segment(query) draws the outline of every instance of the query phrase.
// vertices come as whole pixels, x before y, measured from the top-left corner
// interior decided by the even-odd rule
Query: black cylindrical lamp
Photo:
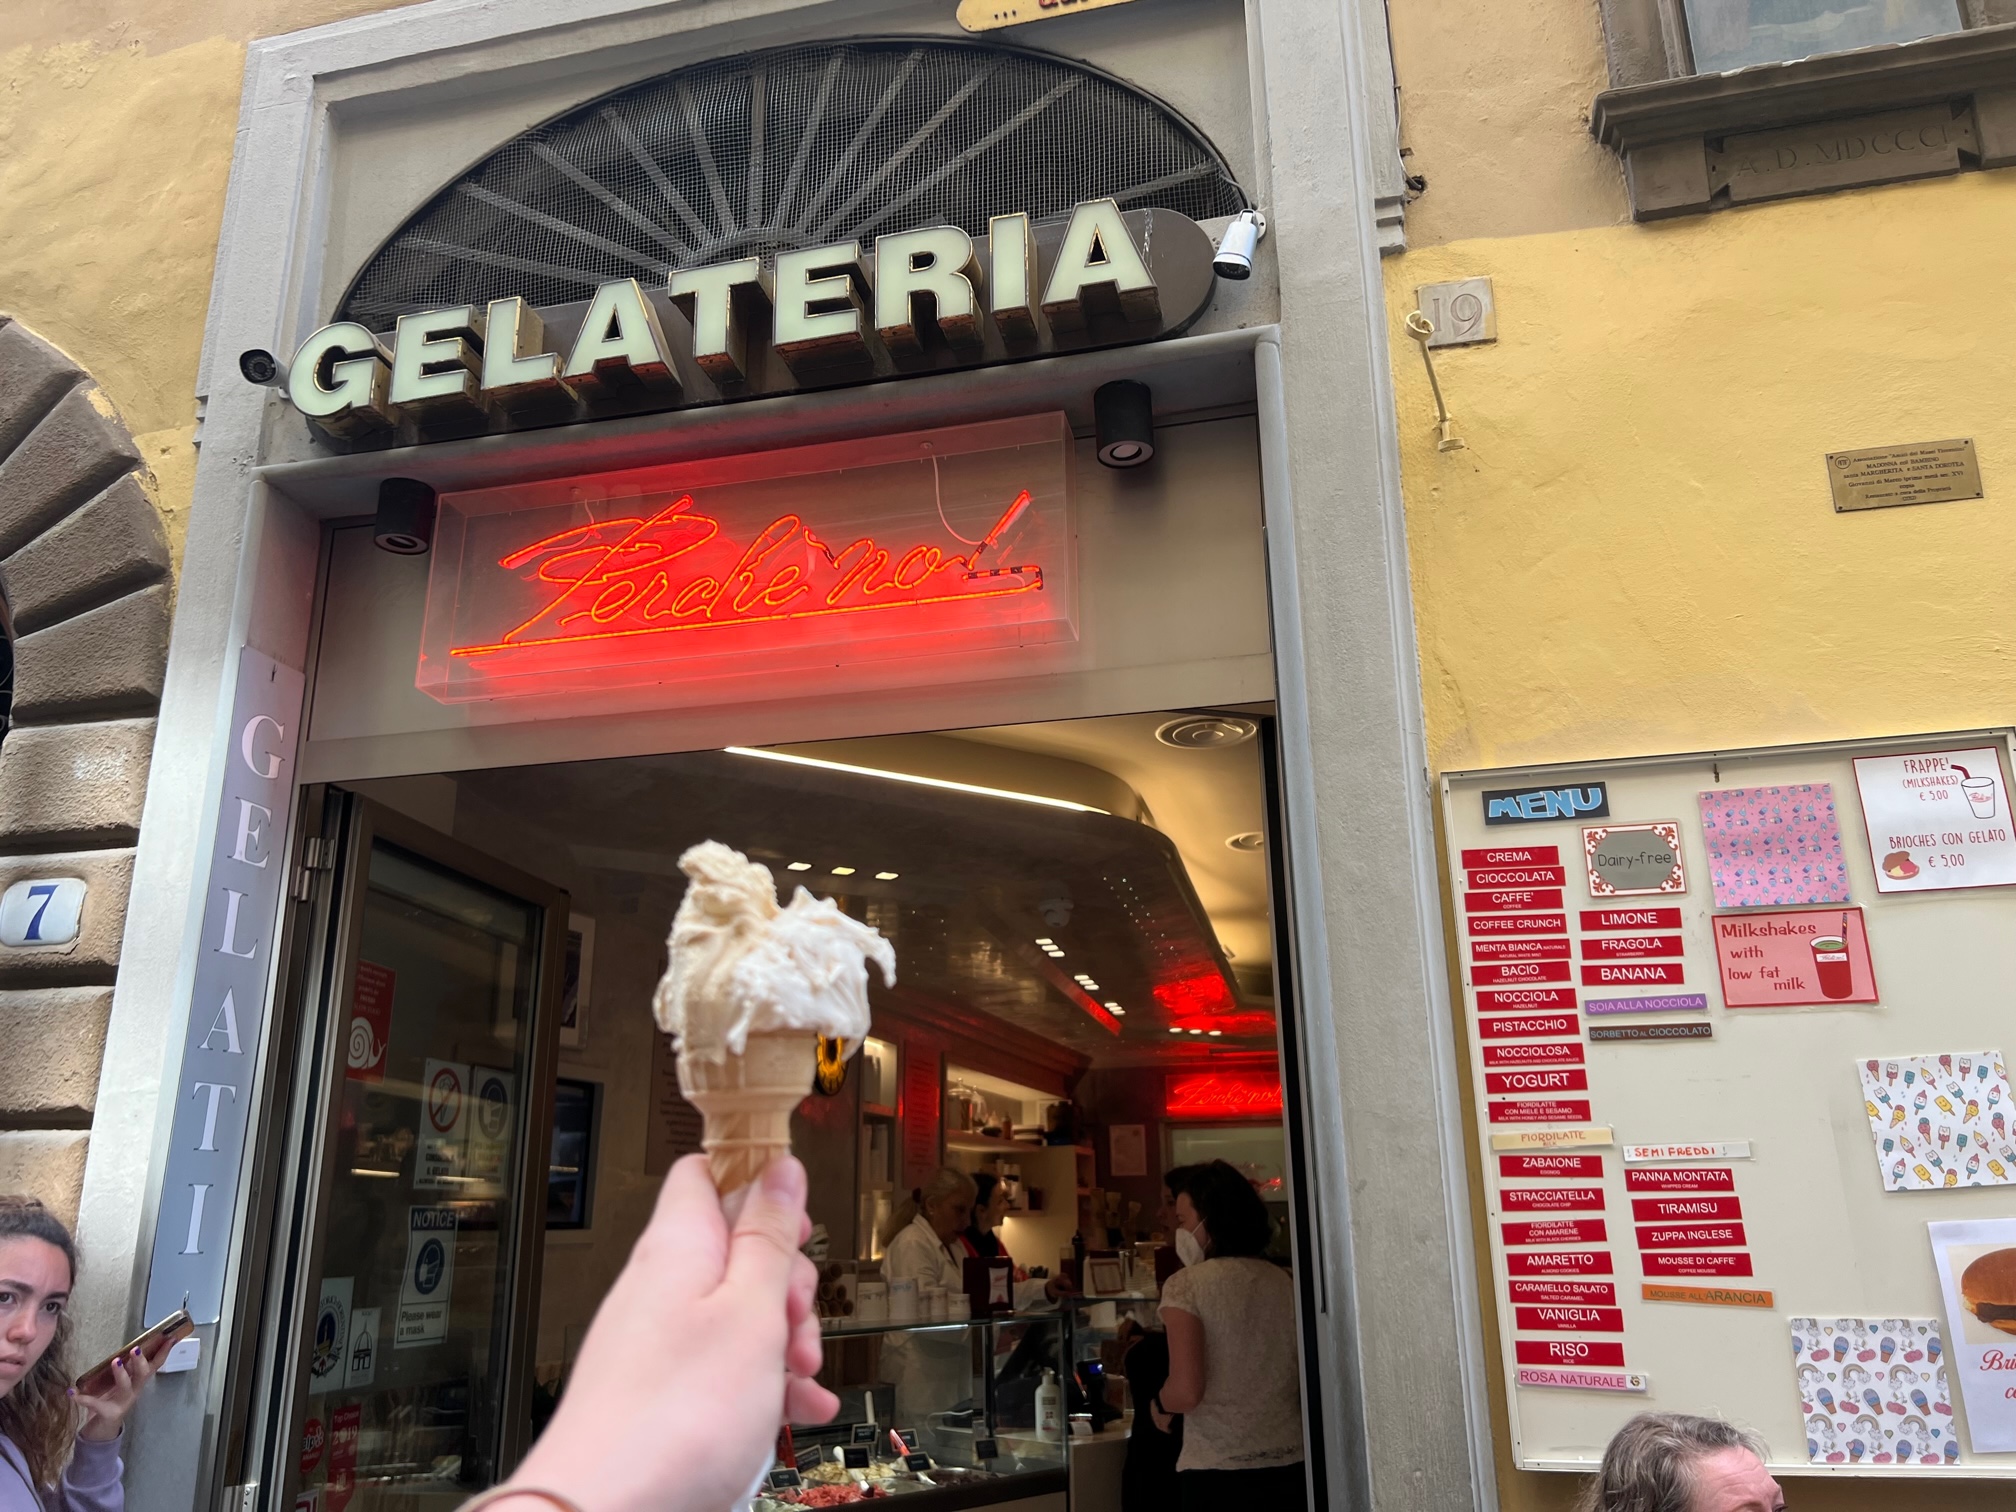
[[[1098,461],[1111,468],[1131,468],[1150,462],[1155,452],[1151,389],[1145,384],[1131,380],[1117,380],[1103,385],[1094,392],[1095,431]]]
[[[380,549],[401,555],[421,555],[429,552],[435,523],[437,493],[431,485],[416,479],[394,477],[380,481],[373,539]]]

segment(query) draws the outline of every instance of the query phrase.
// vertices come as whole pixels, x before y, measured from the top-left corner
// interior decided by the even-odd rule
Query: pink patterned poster
[[[1846,902],[1851,896],[1831,783],[1771,787],[1718,789],[1700,792],[1699,803],[1716,907],[1724,908]]]
[[[1952,1465],[1960,1454],[1944,1365],[1940,1324],[1935,1319],[1794,1317],[1789,1321],[1810,1462],[1820,1464],[1873,1465],[1899,1464]]]

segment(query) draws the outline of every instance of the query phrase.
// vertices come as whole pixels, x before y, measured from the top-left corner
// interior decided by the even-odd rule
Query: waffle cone
[[[811,1090],[816,1061],[816,1037],[801,1031],[750,1035],[744,1053],[715,1062],[680,1055],[677,1067],[682,1094],[704,1117],[703,1145],[717,1190],[724,1197],[756,1180],[770,1160],[791,1153],[790,1116]]]

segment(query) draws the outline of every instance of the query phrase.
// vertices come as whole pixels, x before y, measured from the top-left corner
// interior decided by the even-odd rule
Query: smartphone
[[[118,1351],[77,1377],[75,1384],[78,1391],[90,1394],[109,1389],[116,1380],[112,1371],[113,1362],[139,1349],[153,1363],[157,1363],[174,1344],[193,1333],[195,1325],[186,1310],[178,1309],[129,1342]]]

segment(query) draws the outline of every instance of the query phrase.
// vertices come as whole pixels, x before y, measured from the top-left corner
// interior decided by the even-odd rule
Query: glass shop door
[[[504,1476],[525,1450],[561,974],[568,910],[567,894],[356,795],[336,794],[341,813],[320,989],[303,993],[311,1045],[298,1140],[300,1215],[290,1300],[271,1337],[295,1368],[277,1381],[269,1485],[287,1488],[265,1504],[305,1512],[407,1512],[450,1507]]]

